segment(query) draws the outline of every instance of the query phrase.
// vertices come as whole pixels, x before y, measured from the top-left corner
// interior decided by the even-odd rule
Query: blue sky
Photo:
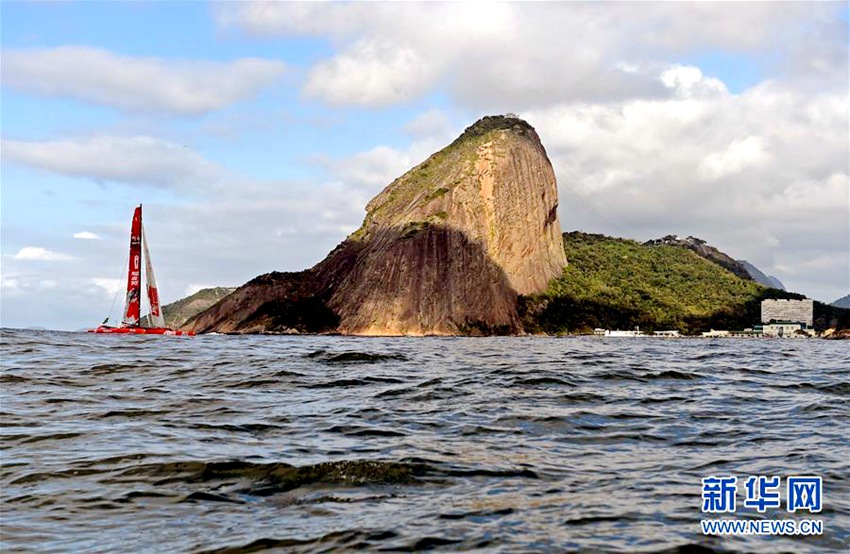
[[[2,34],[0,220],[0,325],[77,329],[101,321],[120,287],[132,206],[144,202],[146,227],[164,301],[173,301],[203,286],[240,284],[263,272],[309,268],[362,222],[364,204],[393,179],[447,143],[482,114],[515,112],[537,128],[553,162],[561,193],[560,217],[563,227],[645,240],[668,234],[695,235],[781,279],[788,288],[828,302],[850,292],[850,191],[848,184],[848,12],[847,3],[438,3],[14,2],[0,3]]]

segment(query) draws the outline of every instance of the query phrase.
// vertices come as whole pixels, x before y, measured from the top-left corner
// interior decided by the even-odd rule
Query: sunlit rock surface
[[[367,204],[364,224],[312,269],[297,273],[271,273],[256,278],[188,322],[184,327],[199,332],[334,332],[364,335],[406,335],[522,332],[516,300],[518,294],[525,295],[545,290],[550,279],[560,276],[566,261],[557,214],[558,197],[554,171],[537,134],[527,122],[513,117],[483,117],[452,143],[394,181]]]

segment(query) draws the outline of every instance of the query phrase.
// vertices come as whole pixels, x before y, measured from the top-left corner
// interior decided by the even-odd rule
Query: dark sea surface
[[[697,546],[718,551],[850,551],[850,345],[847,341],[595,338],[388,338],[232,336],[171,337],[101,336],[78,333],[0,330],[2,451],[0,471],[0,547],[3,551],[142,552],[332,551],[358,548],[396,550],[426,549],[513,552],[593,550],[656,551]],[[783,507],[763,514],[740,508],[744,486],[740,486],[738,518],[819,518],[825,523],[820,537],[705,537],[700,532],[701,478],[711,475],[782,475]],[[787,514],[784,503],[785,477],[796,474],[824,477],[824,510],[819,514]]]

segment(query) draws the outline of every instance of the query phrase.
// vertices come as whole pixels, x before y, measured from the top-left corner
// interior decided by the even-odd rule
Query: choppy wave
[[[735,551],[846,551],[850,546],[850,443],[847,436],[850,387],[845,344],[825,341],[745,341],[482,338],[363,339],[340,337],[98,337],[81,334],[0,330],[0,419],[0,549],[12,551],[66,551],[307,552],[349,550],[620,551],[702,552]],[[826,480],[825,535],[815,538],[710,538],[699,535],[700,479],[709,474],[817,474]]]
[[[386,354],[366,352],[351,351],[341,352],[329,352],[325,350],[317,350],[305,355],[306,358],[315,360],[330,364],[341,363],[374,363],[395,360],[404,361],[408,359],[402,354]]]

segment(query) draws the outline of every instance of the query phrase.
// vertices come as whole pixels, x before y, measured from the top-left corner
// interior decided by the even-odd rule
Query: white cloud
[[[124,283],[119,279],[99,277],[89,279],[89,283],[101,290],[106,297],[112,299],[119,291],[123,289]]]
[[[2,75],[3,85],[25,92],[44,96],[69,98],[124,110],[162,112],[180,115],[199,115],[251,98],[280,78],[286,69],[281,61],[247,58],[224,62],[177,60],[147,57],[122,56],[106,50],[81,46],[63,46],[54,48],[32,49],[4,49],[2,53]]]
[[[675,65],[663,71],[659,77],[664,86],[675,91],[676,96],[680,98],[688,98],[704,96],[708,97],[717,95],[722,96],[728,92],[726,87],[720,80],[713,78],[707,78],[698,67],[691,66]]]
[[[305,90],[308,95],[333,103],[374,107],[407,102],[441,85],[468,106],[489,111],[516,111],[545,104],[594,100],[620,100],[636,96],[649,97],[704,93],[687,85],[692,81],[709,90],[723,86],[719,81],[668,72],[666,86],[656,78],[653,66],[665,66],[709,49],[759,56],[779,52],[790,58],[800,44],[806,44],[805,54],[789,64],[788,71],[814,71],[825,76],[846,65],[846,41],[834,22],[835,7],[818,3],[774,4],[692,3],[435,3],[315,3],[245,2],[217,5],[219,25],[257,36],[315,36],[330,39],[336,53],[312,67]]]
[[[10,297],[16,299],[36,295],[49,294],[60,288],[60,282],[53,278],[35,275],[12,275],[10,276],[3,276],[0,280],[0,289],[4,298]]]
[[[20,278],[13,276],[8,277],[4,275],[0,280],[0,288],[3,292],[3,296],[12,295],[18,295],[22,292],[23,284]]]
[[[482,10],[481,6],[459,3],[455,4],[389,3],[372,4],[352,2],[348,3],[287,3],[259,1],[216,5],[217,21],[224,28],[236,28],[256,36],[310,36],[331,37],[338,40],[370,34],[392,37],[414,37],[417,43],[427,40],[429,36],[442,38],[451,37],[461,40],[495,40],[512,31],[516,14],[514,9],[504,4],[493,4]]]
[[[764,140],[757,136],[751,136],[744,139],[735,140],[723,150],[709,153],[701,162],[698,172],[705,180],[716,180],[742,171],[747,168],[756,168],[765,166],[771,159],[770,153],[766,149]]]
[[[101,135],[86,138],[46,141],[28,141],[2,140],[2,156],[4,160],[17,163],[67,176],[92,179],[98,181],[111,181],[129,184],[145,184],[155,186],[189,188],[199,185],[208,186],[221,180],[224,170],[186,147],[180,145],[146,136],[135,136],[129,137]]]
[[[73,238],[77,239],[88,240],[101,240],[101,237],[95,233],[86,231],[74,233]]]
[[[240,5],[232,4],[216,4],[218,24],[226,28],[231,27],[241,28],[252,34],[262,36],[278,36],[282,34],[321,35],[329,33],[339,34],[353,31],[362,24],[367,15],[360,4],[352,3],[326,10],[322,9],[311,3],[295,3],[285,6],[278,2],[245,2]]]
[[[17,254],[15,254],[14,259],[19,260],[52,261],[65,261],[74,259],[73,257],[60,253],[54,252],[45,248],[28,246],[21,248]]]
[[[335,175],[347,185],[362,189],[368,192],[376,192],[380,190],[406,171],[416,163],[409,152],[385,146],[378,146],[369,150],[344,158],[336,160],[330,163],[330,168]]]
[[[23,327],[35,326],[70,330],[91,327],[100,322],[112,305],[114,312],[110,315],[120,317],[121,307],[116,299],[115,291],[120,292],[120,285],[117,280],[104,279],[96,285],[92,279],[80,275],[80,264],[68,263],[60,280],[47,268],[35,268],[21,273],[11,267],[12,275],[4,275],[0,283],[2,294],[2,326]],[[109,281],[114,281],[115,287],[110,285]]]
[[[388,42],[361,41],[341,55],[317,64],[311,71],[304,90],[306,96],[321,98],[334,105],[345,105],[352,104],[374,107],[403,102],[425,92],[434,79],[435,71],[428,58],[413,48]]]
[[[449,119],[442,111],[435,109],[431,109],[417,116],[411,121],[406,124],[404,128],[408,134],[418,139],[427,138],[431,138],[448,139],[452,130]]]

